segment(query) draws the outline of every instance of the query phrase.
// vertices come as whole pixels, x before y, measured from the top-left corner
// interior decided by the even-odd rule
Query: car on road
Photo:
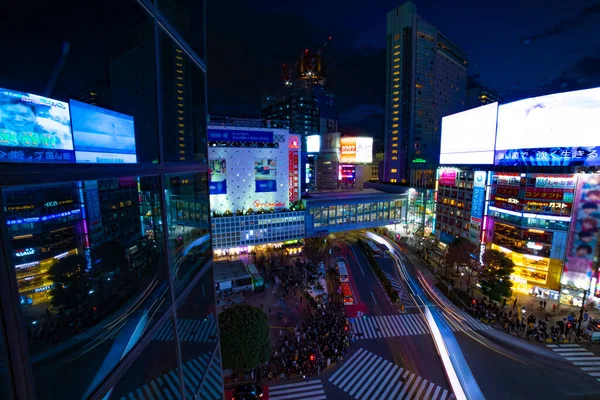
[[[263,389],[261,386],[252,384],[248,384],[242,385],[236,387],[233,392],[233,396],[232,400],[257,400],[262,398],[263,394]]]

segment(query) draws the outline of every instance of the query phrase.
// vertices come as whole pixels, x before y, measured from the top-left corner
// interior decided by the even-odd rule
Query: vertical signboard
[[[478,243],[480,236],[482,226],[483,212],[485,200],[485,193],[486,171],[474,171],[474,181],[472,201],[470,223],[470,238]]]
[[[600,225],[600,175],[596,174],[579,175],[575,200],[573,219],[570,229],[570,234],[565,265],[561,282],[564,285],[575,287],[583,290],[587,289],[590,285],[598,236],[598,229]]]
[[[87,217],[87,221],[89,225],[89,233],[92,243],[98,243],[102,241],[103,231],[101,211],[97,181],[85,181],[84,184],[85,200],[85,204]]]

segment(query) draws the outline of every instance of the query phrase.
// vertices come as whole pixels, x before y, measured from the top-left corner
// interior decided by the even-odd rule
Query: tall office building
[[[53,18],[41,18],[37,9],[26,10],[40,23],[30,27],[35,42],[24,36],[14,38],[16,48],[28,48],[31,58],[13,57],[2,65],[0,103],[3,118],[0,148],[0,399],[224,399],[212,256],[206,130],[206,70],[204,44],[206,23],[190,24],[187,14],[201,20],[205,12],[204,2],[104,0],[93,12],[68,2],[53,4]],[[52,91],[45,71],[45,51],[56,45],[47,32],[68,35],[74,43],[54,86],[68,90]],[[20,28],[19,13],[7,15],[0,32],[4,37]],[[12,122],[10,107],[25,108],[28,125]],[[70,101],[68,93],[75,93],[84,102]],[[26,85],[12,76],[28,75]],[[85,26],[70,23],[86,20]]]
[[[384,180],[388,182],[407,183],[434,187],[434,167],[439,161],[441,117],[464,110],[465,100],[467,61],[466,54],[433,26],[417,14],[416,6],[410,1],[387,13],[386,102]]]
[[[490,104],[496,102],[501,103],[502,99],[495,93],[491,90],[483,86],[473,78],[469,77],[468,79],[466,93],[466,100],[465,109],[470,109],[478,107],[486,104]]]

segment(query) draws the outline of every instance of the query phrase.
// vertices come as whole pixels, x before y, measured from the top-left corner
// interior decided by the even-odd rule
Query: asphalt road
[[[468,330],[464,332],[455,332],[455,336],[473,375],[486,399],[491,400],[522,399],[600,399],[600,381],[559,354],[546,344],[530,341],[512,336],[495,329],[485,329],[481,330]],[[416,268],[408,257],[403,257],[404,264],[409,274],[416,277]],[[600,356],[600,348],[594,350],[590,343],[581,347],[589,350],[593,355]]]
[[[451,391],[430,334],[408,331],[403,336],[399,326],[403,321],[398,320],[398,325],[391,321],[394,316],[403,317],[390,302],[358,246],[354,243],[340,243],[341,250],[334,250],[334,256],[344,258],[347,262],[350,282],[356,301],[364,305],[366,317],[359,322],[362,326],[374,335],[374,337],[359,337],[352,344],[351,351],[340,365],[321,374],[318,380],[299,385],[314,391],[313,398],[319,398],[319,391],[328,399],[350,399],[354,398],[369,399],[412,398],[435,399],[450,398]],[[303,398],[301,392],[293,392],[296,386],[270,392],[269,399],[286,398],[290,400]],[[417,325],[418,309],[413,309],[414,319],[407,319],[405,325]],[[377,334],[387,326],[387,335]],[[298,393],[298,397],[288,397],[294,393]],[[382,329],[376,331],[377,326]],[[385,325],[380,324],[385,320]]]

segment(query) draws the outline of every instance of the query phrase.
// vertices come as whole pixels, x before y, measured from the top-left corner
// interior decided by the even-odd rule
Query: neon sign
[[[34,217],[18,219],[9,220],[5,223],[8,225],[14,225],[26,223],[33,223],[37,222],[50,220],[62,217],[74,215],[80,213],[81,211],[79,208],[74,210],[68,211],[56,214],[39,217]]]
[[[22,257],[35,254],[36,250],[32,248],[28,248],[26,249],[17,251],[16,253],[15,251],[15,256],[20,257]]]
[[[34,290],[35,293],[43,292],[49,290],[53,289],[54,288],[54,284],[50,284],[52,285],[47,285],[42,287],[36,288]]]

